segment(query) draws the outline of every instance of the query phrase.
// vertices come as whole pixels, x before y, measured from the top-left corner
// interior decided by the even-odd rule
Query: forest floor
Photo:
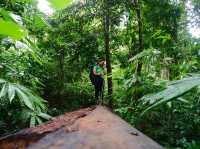
[[[16,134],[0,139],[0,148],[3,149],[22,149],[26,148],[31,149],[162,149],[162,147],[152,140],[128,124],[116,115],[109,111],[106,107],[100,106],[88,108],[78,110],[78,111],[66,113],[64,115],[53,118],[52,121],[42,125],[23,130]]]

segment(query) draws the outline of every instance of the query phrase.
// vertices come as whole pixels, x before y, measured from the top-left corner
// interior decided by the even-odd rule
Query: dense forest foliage
[[[89,77],[89,68],[100,58],[105,57],[107,72],[106,76],[104,104],[110,107],[115,112],[132,125],[168,149],[200,149],[200,38],[194,37],[189,32],[190,28],[200,27],[200,0],[75,0],[48,0],[49,7],[54,11],[50,14],[44,13],[38,9],[38,0],[0,0],[0,135],[4,136],[15,132],[27,127],[40,124],[64,112],[95,105],[94,90]]]

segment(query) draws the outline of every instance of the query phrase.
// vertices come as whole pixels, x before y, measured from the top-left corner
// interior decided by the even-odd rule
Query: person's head
[[[106,63],[105,59],[99,59],[98,64],[99,66],[104,67]]]

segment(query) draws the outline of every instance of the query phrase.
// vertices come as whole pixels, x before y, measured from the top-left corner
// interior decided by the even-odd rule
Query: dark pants
[[[95,76],[94,82],[95,92],[95,97],[98,102],[101,98],[103,101],[103,93],[104,83],[104,79],[100,76]]]

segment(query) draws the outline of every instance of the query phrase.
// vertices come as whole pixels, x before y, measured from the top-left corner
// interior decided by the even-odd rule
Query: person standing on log
[[[106,61],[104,59],[100,59],[98,63],[92,68],[92,71],[90,77],[91,81],[94,86],[95,90],[95,98],[98,104],[103,104],[103,100],[104,84],[104,74],[107,72],[105,71],[106,65]]]

